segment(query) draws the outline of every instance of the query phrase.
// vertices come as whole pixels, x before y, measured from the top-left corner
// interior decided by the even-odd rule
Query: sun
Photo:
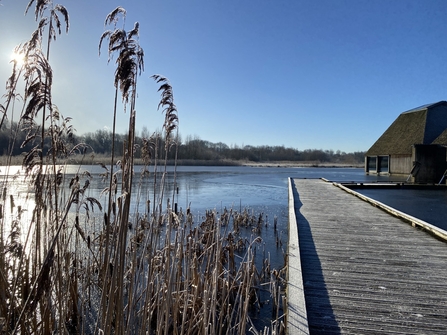
[[[11,53],[10,60],[11,58],[11,62],[13,62],[19,67],[21,67],[25,62],[25,56],[22,52],[15,50]]]

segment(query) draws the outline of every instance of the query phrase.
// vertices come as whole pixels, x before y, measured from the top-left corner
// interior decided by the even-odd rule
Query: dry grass
[[[8,173],[12,165],[19,164],[9,154],[5,159],[0,204],[0,334],[210,334],[281,333],[284,329],[281,312],[282,286],[281,271],[273,270],[266,259],[258,269],[255,256],[259,238],[247,242],[239,236],[241,230],[260,232],[262,217],[227,211],[218,216],[215,212],[209,212],[196,223],[188,207],[186,213],[174,213],[170,205],[163,207],[167,156],[159,158],[154,139],[146,139],[142,164],[164,167],[160,173],[134,175],[134,158],[136,79],[142,68],[143,52],[137,43],[138,23],[132,30],[116,29],[117,20],[126,13],[120,6],[107,16],[106,23],[114,25],[114,30],[106,31],[99,42],[108,41],[109,58],[116,53],[117,65],[115,76],[116,93],[114,119],[117,111],[117,98],[120,93],[125,107],[130,108],[127,147],[122,157],[110,157],[103,163],[104,173],[94,176],[87,172],[68,175],[64,171],[65,163],[89,164],[93,159],[82,144],[74,147],[68,142],[72,128],[53,104],[51,95],[52,71],[49,62],[50,41],[62,27],[57,15],[62,15],[68,28],[68,13],[64,7],[43,1],[36,3],[36,20],[40,20],[37,30],[21,48],[29,59],[21,69],[14,67],[2,111],[13,114],[16,82],[21,78],[25,79],[24,105],[19,121],[22,131],[27,132],[27,141],[36,145],[21,158],[22,172],[21,176]],[[173,90],[166,78],[155,76],[155,80],[160,83],[161,99],[160,104],[166,117],[163,127],[167,151],[176,146],[172,134],[177,128],[177,111],[173,102]],[[269,286],[274,303],[274,318],[269,329],[256,330],[251,323],[250,310],[260,308],[259,292]],[[90,194],[90,186],[95,177],[106,183],[103,192],[108,197],[104,204]],[[132,204],[152,202],[153,207],[143,213],[133,210]],[[142,190],[144,178],[154,178],[154,190]],[[45,28],[48,32],[46,56],[41,49]],[[19,145],[12,136],[10,146]]]

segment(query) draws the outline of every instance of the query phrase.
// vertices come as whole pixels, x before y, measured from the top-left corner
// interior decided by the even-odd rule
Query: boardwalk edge
[[[332,182],[332,184],[337,187],[369,203],[374,206],[379,208],[387,212],[392,215],[397,217],[409,223],[413,226],[427,232],[437,238],[443,241],[447,242],[447,231],[437,227],[429,223],[412,216],[371,198],[353,190],[339,183]]]
[[[304,334],[308,335],[309,331],[305,299],[301,263],[298,234],[298,228],[295,210],[292,178],[288,178],[288,187],[289,197],[288,204],[289,210],[288,231],[289,231],[287,272],[287,297],[286,326],[287,328],[286,333],[290,335]]]

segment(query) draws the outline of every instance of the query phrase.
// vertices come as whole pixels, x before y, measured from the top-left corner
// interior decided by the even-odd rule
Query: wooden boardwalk
[[[344,191],[330,183],[321,180],[303,179],[292,179],[295,208],[298,225],[299,245],[308,323],[310,334],[447,334],[447,244],[370,204]]]

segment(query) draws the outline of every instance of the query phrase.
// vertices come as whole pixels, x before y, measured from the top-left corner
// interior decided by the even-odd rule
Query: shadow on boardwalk
[[[298,193],[295,193],[295,214],[298,224],[302,273],[310,334],[403,334],[446,334],[447,316],[447,244],[370,204],[330,183],[315,179],[294,179],[293,182]]]
[[[302,262],[302,269],[308,322],[310,334],[339,334],[341,333],[332,308],[326,286],[321,264],[312,235],[312,232],[308,221],[303,215],[300,210],[302,203],[296,188],[295,183],[293,183],[293,191],[297,221],[298,225],[300,250]]]

